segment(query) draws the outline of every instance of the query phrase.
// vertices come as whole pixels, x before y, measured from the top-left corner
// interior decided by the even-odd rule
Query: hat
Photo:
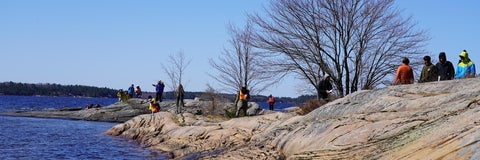
[[[446,57],[446,53],[444,52],[440,52],[439,55],[439,57]]]
[[[463,50],[460,54],[459,56],[461,57],[468,58],[468,54],[466,50]]]

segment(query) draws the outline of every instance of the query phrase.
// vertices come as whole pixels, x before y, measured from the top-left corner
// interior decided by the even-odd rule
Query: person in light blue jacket
[[[470,78],[475,77],[476,75],[475,65],[470,59],[466,50],[463,50],[459,55],[461,60],[460,61],[457,65],[457,71],[455,75],[455,79]]]

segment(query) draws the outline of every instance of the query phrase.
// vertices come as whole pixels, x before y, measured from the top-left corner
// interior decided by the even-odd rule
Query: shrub
[[[300,110],[301,109],[298,113],[300,115],[305,115],[318,108],[323,105],[327,103],[326,101],[322,100],[315,99],[311,99],[309,100],[305,103],[299,106]]]

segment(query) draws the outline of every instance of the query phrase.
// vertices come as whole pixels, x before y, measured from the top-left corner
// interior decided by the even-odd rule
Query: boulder
[[[141,115],[110,129],[107,133],[112,135],[129,137],[142,143],[152,148],[168,152],[174,158],[217,159],[478,159],[480,154],[480,119],[480,86],[480,79],[476,78],[407,85],[391,86],[379,89],[359,91],[329,103],[303,116],[290,112],[281,113],[275,112],[257,116],[251,116],[229,119],[222,121],[209,121],[207,117],[191,115],[176,116],[171,113],[163,112],[153,115]]]

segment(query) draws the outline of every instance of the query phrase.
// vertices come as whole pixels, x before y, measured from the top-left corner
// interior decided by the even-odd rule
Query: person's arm
[[[411,79],[409,80],[410,82],[410,84],[414,84],[414,79],[413,68],[412,70],[410,66],[409,76],[410,74]]]
[[[400,73],[400,69],[398,67],[397,69],[394,80],[393,81],[393,85],[397,85],[400,78],[400,74],[398,73]]]
[[[447,79],[452,80],[454,79],[455,75],[455,70],[453,65],[450,61],[448,65],[449,66],[448,71],[450,74],[448,78],[447,76]]]
[[[472,78],[476,76],[475,64],[471,63],[473,64],[470,66],[471,73],[470,71],[470,77],[472,77]]]
[[[439,76],[437,67],[436,67],[434,64],[432,68],[433,70],[433,78],[432,76],[433,80],[433,81],[437,81],[438,78],[437,77]]]
[[[425,82],[425,77],[426,79],[425,75],[426,71],[426,65],[424,68],[423,66],[420,77],[418,81],[418,83],[422,83]]]

